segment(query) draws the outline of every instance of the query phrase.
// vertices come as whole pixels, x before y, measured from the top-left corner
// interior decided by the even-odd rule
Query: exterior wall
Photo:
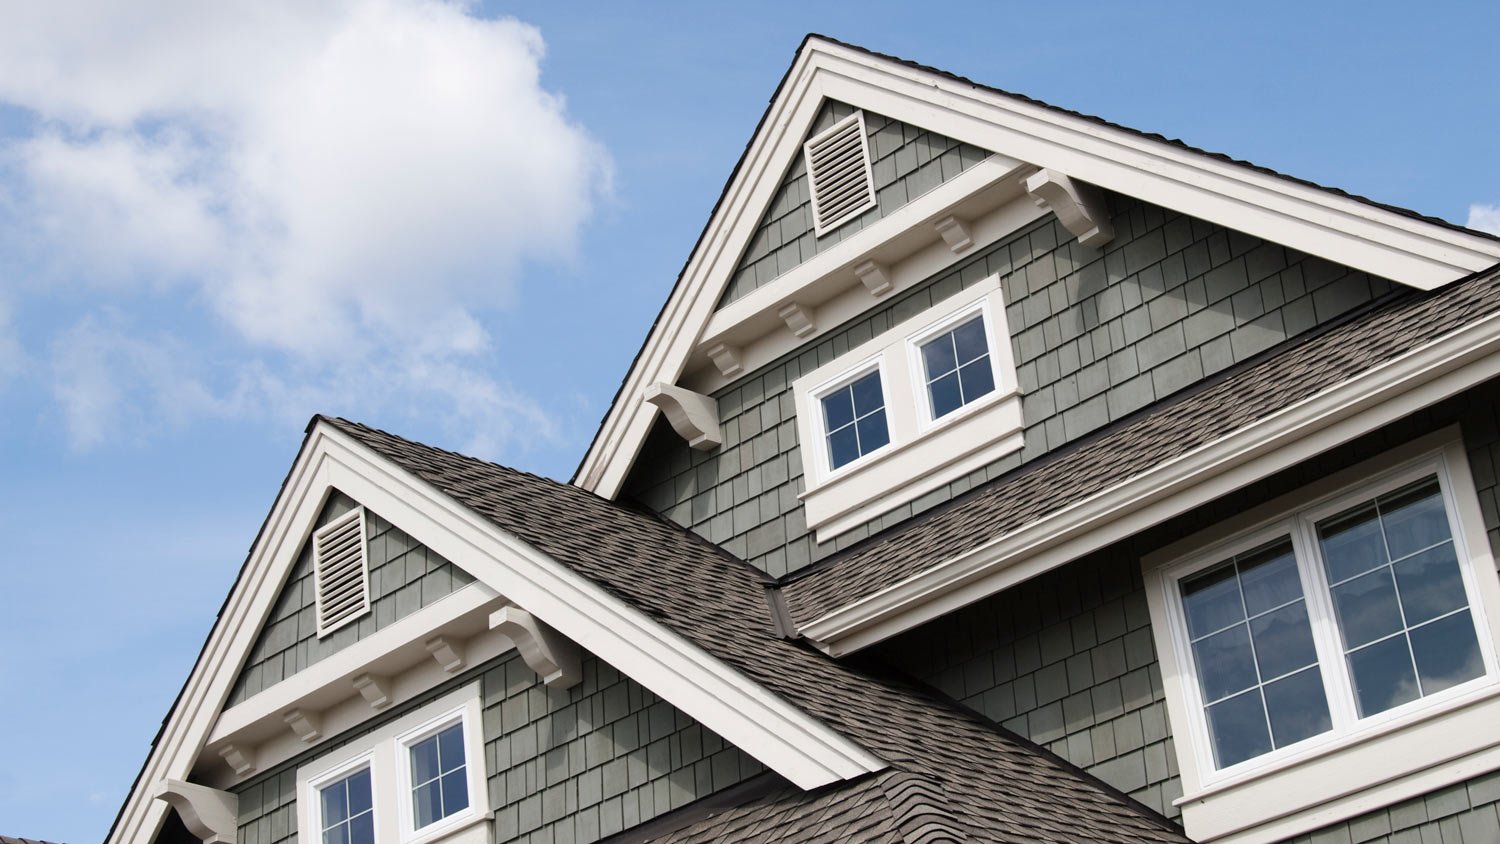
[[[1493,844],[1500,840],[1500,772],[1495,772],[1400,803],[1292,840],[1289,844]]]
[[[360,731],[339,737],[234,789],[240,798],[240,844],[290,844],[296,841],[296,769],[380,726],[478,678],[482,684],[485,760],[496,842],[546,842],[550,844],[589,844],[763,772],[761,765],[649,691],[591,655],[584,656],[582,684],[566,691],[550,690],[513,652],[372,720]]]
[[[1442,426],[1460,424],[1493,552],[1500,558],[1500,478],[1500,384],[1498,380],[1438,405],[1158,527],[919,628],[878,647],[876,656],[998,723],[1042,745],[1155,810],[1175,819],[1181,814],[1171,804],[1182,792],[1139,562],[1143,554]],[[1471,809],[1445,788],[1427,816],[1416,801],[1385,813],[1404,830],[1423,821],[1452,818]],[[1471,800],[1476,820],[1495,817],[1493,804],[1500,794],[1500,775],[1480,778],[1482,799]],[[1376,814],[1338,828],[1376,829],[1381,824]],[[1343,841],[1336,828],[1325,841]]]
[[[650,436],[623,493],[777,577],[799,569],[1134,412],[1181,389],[1391,291],[1389,282],[1115,194],[1111,199],[1116,237],[1103,251],[1080,246],[1051,216],[964,260],[924,284],[716,393],[725,444],[711,453],[692,451],[661,422]],[[804,490],[790,383],[885,329],[996,273],[1001,275],[1019,382],[1023,393],[1025,449],[826,543],[815,543],[796,496]]]
[[[790,270],[988,157],[987,151],[866,111],[865,118],[878,205],[821,238],[815,236],[805,162],[800,149],[742,258],[719,306],[726,305]],[[831,101],[825,103],[808,137],[819,133],[855,111],[851,106]]]
[[[473,578],[369,510],[366,514],[366,537],[370,582],[371,611],[366,616],[319,640],[317,629],[311,541],[305,545],[275,604],[273,613],[259,636],[226,704],[232,706],[470,583]],[[349,496],[334,492],[316,523],[320,527],[358,506]]]

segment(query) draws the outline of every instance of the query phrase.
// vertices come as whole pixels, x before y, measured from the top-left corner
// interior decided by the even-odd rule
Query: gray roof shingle
[[[1473,319],[1500,311],[1500,272],[1494,267],[1431,293],[1407,295],[1363,313],[1316,336],[1299,341],[1225,377],[1078,444],[1059,458],[1001,477],[921,519],[905,523],[789,579],[782,587],[795,624],[803,625],[1140,474],[1157,465],[1252,424],[1297,401],[1305,399],[1457,329]]]
[[[1182,842],[1187,839],[1170,822],[1039,747],[922,688],[868,666],[835,661],[808,646],[778,637],[772,628],[762,574],[692,534],[654,516],[630,510],[581,489],[406,440],[345,420],[325,417],[326,422],[499,527],[588,578],[880,757],[897,773],[913,775],[925,784],[925,792],[878,775],[879,795],[868,785],[850,784],[809,795],[790,795],[722,816],[717,823],[743,825],[745,840],[809,840],[791,834],[793,818],[833,829],[845,823],[845,834],[828,833],[842,841],[856,825],[872,840],[906,841],[876,830],[899,827],[902,815],[892,807],[897,795],[922,794],[932,810],[914,813],[929,826],[947,824],[978,841]]]

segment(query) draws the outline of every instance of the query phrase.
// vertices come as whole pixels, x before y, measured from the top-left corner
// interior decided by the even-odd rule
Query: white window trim
[[[1419,439],[1185,539],[1142,559],[1148,599],[1184,793],[1179,800],[1188,834],[1199,840],[1247,842],[1271,841],[1307,832],[1500,766],[1500,674],[1494,645],[1500,638],[1500,585],[1465,452],[1455,429],[1447,429]],[[1220,770],[1214,768],[1206,723],[1189,655],[1178,587],[1179,580],[1226,557],[1288,533],[1294,519],[1307,526],[1363,500],[1435,473],[1439,478],[1485,665],[1485,676],[1363,719],[1357,719],[1336,628],[1314,633],[1334,726],[1331,731]],[[1291,533],[1313,625],[1334,623],[1330,598],[1299,531]]]
[[[310,842],[321,841],[321,803],[317,789],[365,767],[370,768],[376,844],[431,844],[438,841],[458,842],[483,841],[489,836],[485,824],[490,817],[482,728],[482,707],[479,682],[474,682],[369,733],[332,752],[297,768],[298,840]],[[439,729],[460,722],[464,725],[465,759],[470,807],[418,830],[412,828],[409,745]]]
[[[1020,399],[1000,279],[996,274],[937,304],[793,382],[805,491],[801,495],[807,520],[820,543],[852,529],[1023,447]],[[983,314],[996,389],[937,420],[932,420],[918,343],[977,313]],[[872,369],[880,368],[890,443],[835,470],[830,468],[820,397]]]

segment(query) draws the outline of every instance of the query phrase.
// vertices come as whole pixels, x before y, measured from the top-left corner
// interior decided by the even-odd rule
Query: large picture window
[[[1205,771],[1226,774],[1324,742],[1332,742],[1490,682],[1496,671],[1478,620],[1481,607],[1445,464],[1437,456],[1377,477],[1287,513],[1168,567],[1164,575],[1177,661],[1187,669],[1184,685],[1195,733],[1204,738]]]

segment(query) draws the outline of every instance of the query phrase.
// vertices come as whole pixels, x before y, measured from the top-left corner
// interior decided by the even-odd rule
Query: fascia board
[[[726,197],[693,255],[577,472],[576,484],[609,498],[616,496],[649,430],[655,411],[638,400],[645,383],[678,380],[732,273],[733,266],[779,183],[776,178],[792,161],[823,97],[830,97],[1088,182],[1412,286],[1428,290],[1493,265],[1500,256],[1500,242],[1459,232],[1174,145],[1061,112],[813,37],[800,53]]]
[[[884,763],[859,746],[598,586],[344,435],[330,428],[327,463],[331,483],[385,518],[560,632],[805,790],[884,769]]]
[[[1278,412],[1243,429],[1155,467],[1120,484],[882,590],[823,615],[797,631],[832,656],[845,656],[1001,591],[1311,457],[1489,379],[1500,369],[1500,316],[1490,316]]]

